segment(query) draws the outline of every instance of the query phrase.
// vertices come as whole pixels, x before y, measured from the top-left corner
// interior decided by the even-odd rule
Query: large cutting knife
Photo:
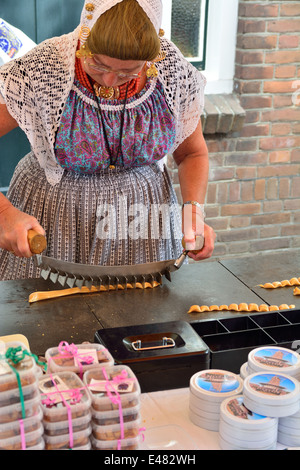
[[[155,285],[162,282],[163,275],[167,280],[171,281],[171,273],[177,271],[183,264],[189,250],[184,249],[179,258],[163,261],[133,265],[111,266],[88,265],[58,260],[42,254],[46,247],[46,240],[44,236],[39,235],[40,242],[38,247],[31,246],[35,238],[31,232],[29,240],[31,250],[34,255],[36,264],[41,270],[41,277],[44,279],[49,279],[54,283],[58,282],[63,286],[67,286],[71,288],[75,286],[80,288],[84,286],[90,288],[93,286],[98,287],[103,286],[107,288],[112,285],[116,290],[120,285],[124,290],[129,283],[134,289],[137,283],[144,285],[148,283]],[[197,245],[197,250],[201,249],[203,245],[203,238],[196,239]]]

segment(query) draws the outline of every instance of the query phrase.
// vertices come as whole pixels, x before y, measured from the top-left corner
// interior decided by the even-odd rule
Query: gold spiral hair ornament
[[[85,25],[82,25],[80,31],[79,38],[81,46],[79,50],[76,51],[76,57],[78,58],[85,57],[91,54],[89,50],[87,49],[86,44],[85,44],[87,40],[91,33],[89,27]]]
[[[80,41],[83,45],[85,43],[90,35],[90,30],[88,26],[82,24],[79,36]]]

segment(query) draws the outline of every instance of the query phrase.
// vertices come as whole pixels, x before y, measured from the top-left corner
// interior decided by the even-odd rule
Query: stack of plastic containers
[[[40,408],[40,397],[37,378],[38,371],[35,360],[29,355],[25,355],[23,359],[18,362],[11,361],[10,359],[3,359],[7,349],[11,348],[16,349],[21,348],[20,353],[27,348],[21,343],[17,342],[11,342],[7,343],[1,343],[0,359],[0,450],[44,450],[42,415]]]
[[[90,442],[91,426],[91,414],[90,410],[91,404],[91,398],[82,381],[74,372],[68,371],[63,372],[56,372],[48,374],[39,379],[39,385],[41,396],[41,401],[43,412],[44,437],[46,450],[90,450],[91,446]]]
[[[281,373],[292,376],[299,380],[300,380],[300,358],[299,354],[292,350],[281,347],[273,346],[266,346],[254,349],[248,354],[248,362],[247,362],[241,366],[240,373],[241,377],[244,378],[248,375],[258,372],[268,371],[272,373]]]
[[[243,387],[243,381],[237,374],[222,370],[212,369],[198,372],[191,377],[190,382],[189,407],[189,415],[192,422],[196,425],[207,430],[214,431],[219,431],[220,411],[220,407],[223,400],[229,397],[241,394]]]
[[[245,406],[252,412],[266,416],[279,418],[288,416],[297,413],[300,408],[300,384],[294,377],[283,374],[274,374],[266,372],[258,372],[245,377],[243,393]]]
[[[245,406],[243,396],[241,395],[224,400],[221,405],[220,412],[219,442],[222,450],[272,450],[276,448],[277,439],[278,419],[264,416],[249,411]]]
[[[84,383],[92,396],[92,437],[91,435],[92,448],[96,450],[135,450],[139,448],[141,427],[140,404],[140,396],[141,392],[139,382],[131,369],[127,366],[116,365],[111,367],[99,367],[85,372],[83,379]]]
[[[114,365],[114,359],[106,348],[102,345],[95,343],[83,343],[79,345],[70,345],[64,342],[57,347],[49,348],[46,352],[45,356],[47,363],[47,372],[55,372],[72,371],[79,375],[82,380],[83,374],[86,370],[103,365],[106,367]]]

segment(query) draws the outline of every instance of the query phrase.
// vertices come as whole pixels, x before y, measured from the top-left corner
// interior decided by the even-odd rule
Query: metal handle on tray
[[[162,343],[161,345],[145,347],[142,347],[142,343],[141,340],[137,340],[131,343],[134,350],[136,351],[151,350],[160,349],[171,348],[175,346],[175,342],[172,338],[164,337],[162,339]]]

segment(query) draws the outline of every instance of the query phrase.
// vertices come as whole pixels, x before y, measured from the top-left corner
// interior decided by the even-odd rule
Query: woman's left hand
[[[204,241],[203,246],[200,250],[195,252],[193,251],[189,251],[188,256],[193,259],[193,260],[198,261],[209,258],[211,257],[214,249],[215,239],[216,239],[216,235],[214,231],[211,227],[204,223]]]

